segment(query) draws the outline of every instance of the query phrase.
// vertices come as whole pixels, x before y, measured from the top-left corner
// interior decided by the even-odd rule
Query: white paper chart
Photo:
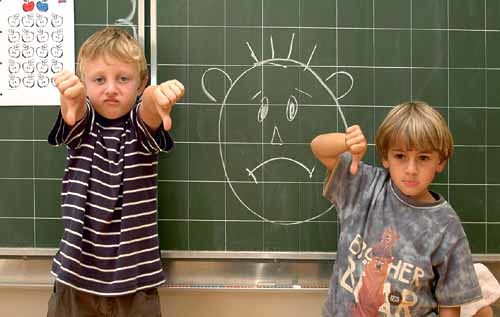
[[[54,74],[64,69],[74,70],[75,53],[74,48],[74,9],[73,0],[0,0],[0,105],[59,105],[59,94],[53,83],[52,78]]]

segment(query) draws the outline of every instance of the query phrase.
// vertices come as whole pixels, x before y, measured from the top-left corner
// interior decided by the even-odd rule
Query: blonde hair
[[[114,27],[107,27],[93,34],[84,42],[80,48],[77,60],[77,74],[83,81],[85,73],[86,62],[99,57],[111,57],[127,63],[135,63],[137,64],[141,81],[147,78],[148,73],[146,60],[143,49],[132,35],[121,29]]]
[[[399,141],[404,143],[408,149],[429,150],[434,150],[438,152],[441,160],[448,160],[451,156],[453,152],[453,139],[447,123],[441,114],[426,103],[418,101],[404,103],[396,106],[388,113],[378,129],[376,137],[376,147],[379,157],[386,160],[390,146]]]

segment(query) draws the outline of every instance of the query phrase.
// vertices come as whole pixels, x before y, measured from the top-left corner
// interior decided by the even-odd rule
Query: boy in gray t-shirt
[[[360,162],[367,149],[367,141],[359,126],[350,126],[345,133],[331,133],[318,136],[310,143],[314,154],[328,170],[323,193],[335,206],[341,226],[337,249],[337,257],[333,270],[328,296],[323,309],[323,316],[460,316],[460,305],[481,299],[481,291],[474,270],[467,239],[458,217],[453,209],[442,196],[428,189],[435,175],[443,170],[453,150],[453,141],[446,122],[438,112],[423,102],[410,102],[394,107],[381,124],[376,137],[376,146],[384,168],[375,167]]]

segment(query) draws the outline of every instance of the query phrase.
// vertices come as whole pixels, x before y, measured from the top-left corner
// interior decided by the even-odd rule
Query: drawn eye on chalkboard
[[[291,95],[288,100],[286,108],[286,117],[289,122],[293,121],[298,113],[299,104],[295,96]]]
[[[290,197],[291,184],[300,183],[305,196],[318,191],[311,179],[316,171],[315,165],[317,162],[304,140],[310,140],[319,133],[316,124],[307,119],[316,118],[320,114],[322,119],[332,121],[332,127],[339,117],[346,128],[348,126],[342,111],[339,101],[349,93],[355,83],[350,73],[339,71],[325,77],[321,76],[310,66],[317,48],[317,44],[313,46],[311,52],[304,62],[293,58],[293,47],[295,34],[292,34],[289,46],[282,56],[278,56],[272,36],[270,39],[270,50],[261,50],[261,52],[272,52],[269,58],[258,58],[249,42],[245,42],[254,63],[240,73],[231,76],[222,68],[210,67],[201,75],[201,84],[204,94],[213,102],[220,103],[218,129],[219,153],[226,180],[233,194],[245,209],[263,221],[281,225],[294,225],[314,220],[332,210],[333,206],[326,208],[317,206],[315,198],[303,197],[301,206],[307,215],[302,219],[287,221],[272,218],[265,210],[272,210],[283,204],[282,197]],[[255,199],[255,192],[272,191],[272,195],[266,194],[266,200]],[[248,120],[246,113],[257,113],[257,120]],[[300,116],[306,116],[305,120],[296,120]]]
[[[257,121],[261,123],[264,121],[267,116],[269,109],[269,102],[267,97],[263,97],[261,100],[261,105],[259,108],[257,117]]]

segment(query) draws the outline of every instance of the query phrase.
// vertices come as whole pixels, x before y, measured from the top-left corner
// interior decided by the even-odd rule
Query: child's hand
[[[86,92],[84,85],[75,74],[68,70],[63,70],[62,72],[58,73],[54,76],[54,82],[60,93],[61,107],[61,113],[67,125],[72,126],[82,118],[85,110],[84,105],[85,104]]]
[[[346,130],[345,141],[347,149],[353,156],[352,163],[350,169],[351,174],[355,175],[358,171],[359,164],[367,149],[367,142],[365,137],[361,129],[358,125],[355,125],[350,127]]]
[[[163,83],[156,87],[153,93],[153,101],[155,105],[157,111],[163,123],[163,128],[167,131],[171,129],[172,121],[170,115],[171,110],[174,105],[184,94],[185,90],[183,84],[176,80],[171,80]]]

